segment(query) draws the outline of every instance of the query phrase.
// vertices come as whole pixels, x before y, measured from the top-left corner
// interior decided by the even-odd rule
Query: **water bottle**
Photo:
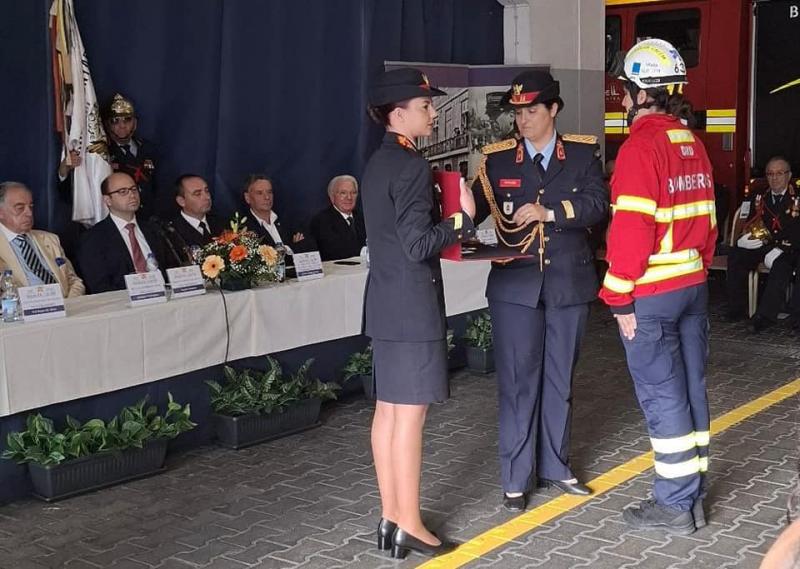
[[[12,322],[20,320],[19,298],[16,286],[13,281],[13,274],[11,270],[4,270],[2,280],[2,293],[0,296],[0,304],[2,307],[2,318],[4,322]]]
[[[152,252],[148,254],[146,261],[147,265],[147,272],[155,272],[159,270],[158,264]]]
[[[278,243],[275,248],[277,255],[277,263],[276,270],[277,278],[278,282],[284,282],[285,278],[286,270],[286,250],[282,243]]]

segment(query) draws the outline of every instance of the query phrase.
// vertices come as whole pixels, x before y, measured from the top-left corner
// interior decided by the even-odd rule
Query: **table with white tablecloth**
[[[209,291],[206,295],[173,300],[163,304],[130,308],[125,290],[66,300],[67,318],[31,323],[0,323],[0,417],[48,405],[113,391],[213,366],[227,361],[273,353],[360,334],[361,330],[363,295],[367,272],[365,267],[324,263],[325,278],[303,282],[291,281],[238,292],[224,292],[224,301],[218,291]],[[466,313],[486,307],[485,284],[489,269],[489,262],[442,262],[448,316]],[[230,336],[226,361],[227,328]]]

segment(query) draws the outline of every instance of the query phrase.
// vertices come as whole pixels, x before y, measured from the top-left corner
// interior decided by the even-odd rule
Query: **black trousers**
[[[795,272],[800,270],[800,252],[784,252],[775,260],[768,276],[767,283],[759,303],[757,314],[773,322],[777,321],[777,317],[784,304],[787,286],[795,279]],[[800,315],[800,282],[793,289],[793,293],[790,302],[790,310],[794,316]]]
[[[737,247],[732,248],[727,258],[727,285],[728,307],[729,312],[747,314],[747,301],[748,297],[747,282],[748,273],[756,268],[773,246],[763,246],[758,249],[745,249]]]

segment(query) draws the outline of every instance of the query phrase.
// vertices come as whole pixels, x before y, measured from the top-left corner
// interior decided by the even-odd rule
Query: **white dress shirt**
[[[277,214],[273,211],[270,211],[270,219],[267,221],[261,218],[251,209],[250,212],[253,217],[269,234],[276,245],[282,245],[285,249],[287,254],[292,255],[293,253],[288,243],[282,243],[282,238],[275,224],[278,218]]]
[[[181,209],[181,216],[193,227],[201,234],[203,234],[203,231],[200,226],[201,223],[204,223],[210,235],[210,229],[205,215],[202,219],[198,219],[188,215]]]

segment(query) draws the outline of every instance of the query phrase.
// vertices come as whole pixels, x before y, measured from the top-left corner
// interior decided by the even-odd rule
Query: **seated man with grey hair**
[[[358,191],[358,184],[355,178],[349,175],[339,175],[330,180],[327,190],[331,205],[314,216],[310,224],[310,232],[316,243],[323,261],[343,259],[359,255],[366,242],[366,233],[363,216],[356,206]]]
[[[0,271],[11,270],[13,274],[13,281],[18,286],[31,286],[49,284],[59,284],[64,297],[73,297],[83,295],[85,291],[84,283],[76,274],[71,262],[67,259],[59,239],[55,234],[39,230],[34,230],[33,199],[31,192],[23,183],[9,181],[0,183]]]

